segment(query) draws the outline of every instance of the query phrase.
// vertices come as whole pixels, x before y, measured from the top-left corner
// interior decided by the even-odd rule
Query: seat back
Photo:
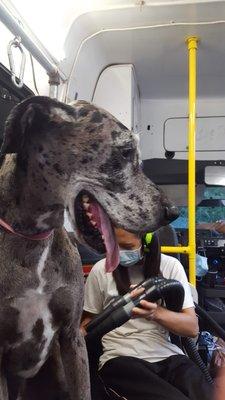
[[[102,347],[101,339],[95,340],[86,340],[86,345],[88,354],[89,364],[90,377],[91,387],[91,400],[127,400],[121,396],[117,393],[111,388],[106,386],[102,380],[98,372],[98,368],[99,358],[103,351]]]
[[[157,230],[157,235],[159,240],[160,246],[179,246],[177,234],[174,228],[171,225],[167,225],[162,227]],[[172,254],[167,254],[177,258],[180,262],[180,254],[174,253],[170,253]]]

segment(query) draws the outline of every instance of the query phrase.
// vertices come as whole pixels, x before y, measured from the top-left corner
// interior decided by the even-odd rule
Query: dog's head
[[[118,263],[118,247],[115,242],[113,225],[140,235],[147,231],[152,231],[170,222],[178,216],[177,208],[171,204],[159,188],[146,177],[141,170],[136,136],[108,112],[84,101],[79,101],[70,106],[46,97],[37,96],[26,100],[14,108],[9,117],[6,124],[4,142],[1,150],[2,156],[7,153],[17,153],[18,161],[22,168],[29,170],[36,168],[42,176],[45,183],[45,196],[53,192],[68,210],[78,240],[88,245],[100,253],[107,253],[107,262],[108,270],[112,270]]]

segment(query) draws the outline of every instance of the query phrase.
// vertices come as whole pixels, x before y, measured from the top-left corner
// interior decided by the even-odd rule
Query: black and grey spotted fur
[[[114,224],[139,234],[147,230],[154,230],[167,221],[171,206],[156,186],[145,177],[141,171],[135,137],[130,131],[107,112],[86,102],[81,101],[69,106],[46,97],[33,97],[22,102],[12,110],[6,124],[4,141],[1,151],[0,192],[0,216],[17,231],[29,235],[53,228],[54,232],[48,240],[34,241],[28,240],[2,232],[0,236],[0,254],[1,258],[0,279],[0,351],[1,369],[0,400],[17,399],[27,400],[48,399],[90,400],[88,369],[85,346],[79,331],[79,325],[83,301],[83,278],[79,255],[63,229],[64,209],[68,209],[75,233],[79,240],[84,240],[77,229],[74,208],[75,199],[81,190],[88,190],[103,207]],[[39,365],[48,339],[48,329],[55,332],[48,346],[45,365]],[[58,374],[55,382],[50,374],[54,370]],[[35,375],[34,379],[29,379],[26,386],[23,378],[31,378]],[[53,395],[55,389],[58,396]]]

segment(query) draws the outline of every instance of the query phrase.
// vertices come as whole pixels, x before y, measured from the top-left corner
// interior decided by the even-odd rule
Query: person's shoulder
[[[113,276],[112,273],[110,273],[106,272],[105,267],[105,263],[106,259],[105,258],[101,260],[94,264],[87,278],[87,280],[89,283],[97,281],[100,286],[102,287],[105,285],[107,285],[107,282],[111,282],[113,280]]]
[[[175,264],[177,265],[181,265],[179,261],[176,257],[170,256],[166,254],[163,254],[162,252],[161,257],[161,264],[164,265],[171,265]]]
[[[103,275],[103,274],[105,275],[106,274],[105,269],[105,263],[106,259],[105,258],[100,260],[96,263],[95,263],[91,269],[90,274],[99,275]]]
[[[164,277],[168,278],[180,271],[183,271],[183,267],[179,260],[176,258],[175,257],[164,254],[161,254],[161,260],[160,269]]]
[[[91,271],[95,271],[93,272],[105,270],[105,263],[106,259],[104,258],[100,260],[95,263],[92,268]]]

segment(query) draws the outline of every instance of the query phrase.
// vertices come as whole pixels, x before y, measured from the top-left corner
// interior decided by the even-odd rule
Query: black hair
[[[151,277],[155,277],[160,275],[160,271],[161,255],[160,246],[158,238],[155,233],[152,238],[151,243],[146,247],[148,251],[144,251],[143,269],[144,279],[147,279]],[[119,294],[122,295],[126,294],[129,290],[131,284],[129,276],[128,269],[120,264],[113,272],[113,277],[115,281],[117,289]],[[144,237],[142,240],[142,250],[144,250]]]

